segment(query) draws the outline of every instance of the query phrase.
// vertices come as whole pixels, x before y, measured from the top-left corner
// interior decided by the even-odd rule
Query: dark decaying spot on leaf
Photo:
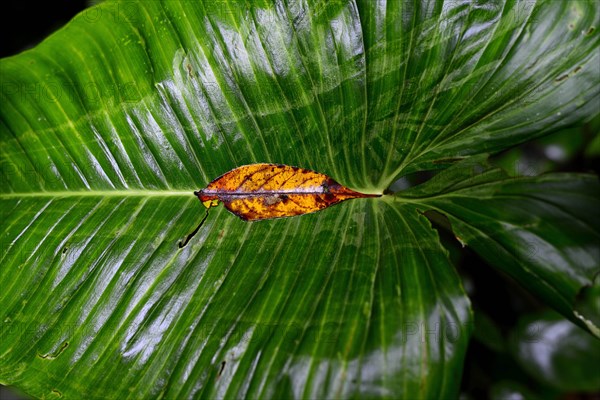
[[[55,359],[69,346],[69,342],[65,341],[66,342],[63,342],[61,346],[56,352],[52,353],[43,354],[43,355],[38,354],[38,357],[42,359],[51,360]]]
[[[313,171],[301,168],[279,164],[259,163],[239,167],[228,172],[209,183],[206,188],[193,192],[206,208],[206,214],[198,226],[184,241],[179,243],[180,248],[184,247],[197,232],[207,218],[209,209],[223,203],[226,209],[243,220],[250,221],[296,216],[315,212],[349,199],[380,197],[382,194],[366,194],[354,191],[345,187],[326,175]]]
[[[555,79],[556,82],[561,82],[567,79],[570,76],[567,74],[563,74],[565,75],[560,76]]]

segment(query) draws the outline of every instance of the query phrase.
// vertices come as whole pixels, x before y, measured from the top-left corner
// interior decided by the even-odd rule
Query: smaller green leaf
[[[574,310],[575,308],[575,316],[581,320],[595,335],[600,337],[600,276],[597,276],[593,285],[584,287],[577,295]]]
[[[600,212],[597,205],[600,200],[600,184],[596,176],[581,174],[550,174],[537,177],[510,178],[500,169],[491,167],[482,157],[472,157],[440,173],[424,184],[396,194],[396,200],[420,203],[423,212],[434,210],[447,215],[455,236],[461,243],[469,245],[490,264],[506,273],[568,318],[599,336],[600,332],[586,309],[577,310],[576,298],[582,289],[592,286],[595,278],[600,272]],[[591,292],[591,302],[598,301],[600,293]]]
[[[565,391],[600,391],[600,370],[597,366],[600,355],[600,342],[586,332],[554,312],[546,312],[538,315],[529,315],[521,319],[511,336],[510,345],[515,358],[523,368],[540,382]]]

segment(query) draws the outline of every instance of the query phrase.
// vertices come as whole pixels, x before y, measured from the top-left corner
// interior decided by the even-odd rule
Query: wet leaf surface
[[[253,2],[226,0],[189,2],[104,2],[86,11],[34,49],[0,61],[0,218],[3,224],[0,245],[0,383],[16,384],[35,398],[456,398],[472,323],[469,301],[446,251],[422,211],[435,208],[467,243],[497,259],[499,267],[519,272],[522,263],[541,276],[558,289],[551,306],[572,314],[570,299],[590,283],[586,270],[571,278],[568,264],[586,258],[598,236],[581,226],[570,230],[566,218],[559,226],[565,234],[554,234],[551,204],[493,199],[484,189],[472,191],[449,177],[453,195],[407,201],[384,195],[376,201],[352,201],[323,212],[250,224],[215,208],[191,245],[179,250],[175,243],[201,214],[191,193],[227,170],[252,163],[273,162],[310,167],[364,193],[381,193],[406,174],[440,168],[469,155],[500,151],[597,114],[598,85],[598,10],[592,2],[500,2],[494,5],[455,1],[295,1]],[[524,215],[514,212],[518,227],[494,225],[498,205],[518,208],[528,204]],[[588,183],[566,175],[557,189],[539,190],[547,197],[565,187],[573,201]],[[509,237],[530,230],[549,244],[538,250],[530,239],[523,247]],[[547,263],[548,248],[563,249],[566,255],[553,264]],[[281,208],[281,193],[261,200]],[[539,224],[527,217],[542,213]],[[507,193],[511,187],[489,184]],[[513,190],[531,185],[523,180]]]
[[[599,300],[595,282],[599,273],[600,214],[597,205],[600,200],[600,183],[597,177],[592,175],[561,173],[546,174],[538,177],[509,178],[503,171],[488,164],[480,157],[464,161],[442,172],[426,183],[396,194],[399,200],[418,203],[423,210],[434,210],[446,216],[448,221],[447,225],[461,244],[470,246],[491,265],[504,272],[579,326],[600,337],[594,303]]]

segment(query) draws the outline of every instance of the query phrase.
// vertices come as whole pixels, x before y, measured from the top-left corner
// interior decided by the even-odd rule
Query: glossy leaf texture
[[[360,198],[379,197],[379,194],[365,194],[354,191],[345,187],[326,175],[301,168],[277,164],[258,163],[239,167],[223,175],[209,183],[206,188],[194,193],[207,208],[215,207],[221,201],[227,209],[242,219],[248,221],[297,216],[318,211],[346,200]]]
[[[29,393],[41,397],[59,393],[66,397],[103,398],[110,394],[140,398],[163,396],[170,398],[238,396],[253,398],[392,397],[398,394],[428,398],[445,397],[456,391],[470,328],[469,303],[461,288],[460,281],[429,223],[413,207],[361,200],[345,203],[338,211],[249,224],[218,208],[194,240],[180,252],[175,241],[185,233],[187,222],[197,214],[197,200],[178,197],[80,197],[39,200],[35,198],[2,200],[2,216],[6,229],[17,237],[1,260],[3,285],[2,377],[5,382],[26,382]],[[21,217],[26,213],[32,216],[31,221]]]
[[[600,79],[597,73],[600,15],[596,2],[510,1],[479,5],[469,1],[425,2],[383,1],[306,1],[244,2],[219,0],[211,2],[108,2],[86,11],[34,50],[4,60],[0,65],[3,81],[1,118],[10,138],[3,142],[4,175],[18,175],[5,181],[8,191],[193,189],[240,165],[267,162],[295,165],[328,174],[352,189],[378,193],[405,173],[437,167],[468,154],[501,150],[597,113]],[[44,179],[28,179],[27,174],[41,175]]]
[[[600,355],[600,341],[555,313],[547,312],[525,316],[521,318],[518,325],[511,335],[511,351],[518,362],[528,373],[541,383],[563,391],[596,393],[600,390],[600,371],[597,366]]]
[[[572,2],[540,1],[510,1],[474,3],[470,1],[390,1],[380,2],[365,0],[358,3],[362,26],[377,27],[363,30],[367,71],[366,157],[370,180],[388,186],[400,175],[427,169],[435,169],[469,155],[498,151],[577,121],[597,114],[600,100],[599,47],[600,9],[593,1]]]
[[[597,206],[600,200],[600,183],[595,175],[557,173],[534,177],[508,178],[504,172],[487,164],[479,157],[458,164],[444,171],[424,184],[397,194],[398,201],[408,201],[419,206],[423,212],[434,210],[447,217],[446,227],[450,228],[459,241],[470,246],[489,263],[507,274],[571,320],[599,337],[600,333],[597,315],[600,292],[592,289],[598,286],[597,280],[600,275],[600,212]]]
[[[284,163],[322,172],[356,191],[379,194],[402,174],[441,166],[471,154],[501,150],[591,116],[598,102],[598,8],[594,2],[506,2],[480,5],[465,1],[220,1],[107,1],[84,12],[36,48],[0,62],[0,216],[2,220],[0,286],[0,383],[16,385],[37,397],[135,398],[152,397],[344,398],[353,397],[456,398],[471,322],[469,302],[435,232],[420,211],[423,204],[386,197],[345,202],[326,212],[249,224],[217,208],[193,242],[180,250],[176,244],[203,213],[192,193],[226,171],[251,163]],[[580,278],[578,274],[555,305],[565,313]]]

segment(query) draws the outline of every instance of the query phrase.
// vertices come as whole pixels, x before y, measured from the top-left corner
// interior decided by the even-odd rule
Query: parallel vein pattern
[[[0,216],[2,220],[0,267],[0,382],[19,383],[37,397],[136,398],[244,397],[255,398],[389,397],[424,398],[456,397],[471,321],[468,302],[436,234],[413,203],[385,199],[357,200],[337,206],[335,211],[249,225],[223,212],[212,213],[193,243],[179,251],[177,244],[204,212],[192,194],[224,171],[249,163],[278,162],[318,170],[357,190],[379,194],[402,174],[437,167],[470,154],[498,151],[596,112],[600,84],[598,75],[599,11],[592,1],[504,1],[503,6],[457,1],[248,1],[220,0],[216,1],[106,1],[78,17],[35,49],[0,61]]]
[[[600,331],[593,311],[581,308],[578,300],[585,289],[594,285],[600,270],[600,214],[596,206],[600,198],[600,184],[596,176],[568,174],[550,174],[537,177],[509,179],[500,170],[470,160],[450,168],[422,186],[416,187],[398,195],[398,199],[419,203],[419,208],[439,211],[449,218],[450,228],[459,240],[473,247],[488,262],[511,276],[522,285],[576,323],[598,335]]]
[[[2,208],[9,234],[10,245],[2,260],[4,282],[8,273],[14,285],[4,287],[0,303],[3,307],[2,339],[2,378],[29,381],[33,395],[49,395],[52,391],[98,399],[110,393],[131,393],[132,397],[244,396],[249,397],[333,397],[415,395],[426,397],[446,396],[456,390],[456,383],[447,386],[441,378],[450,370],[459,371],[469,334],[469,306],[452,266],[430,227],[413,207],[398,209],[385,203],[361,200],[339,206],[337,213],[321,213],[293,219],[246,223],[223,212],[214,212],[195,240],[181,251],[176,245],[200,207],[193,198],[104,198],[54,199],[41,203],[34,199],[2,201]],[[24,212],[30,213],[33,229],[21,223]]]

